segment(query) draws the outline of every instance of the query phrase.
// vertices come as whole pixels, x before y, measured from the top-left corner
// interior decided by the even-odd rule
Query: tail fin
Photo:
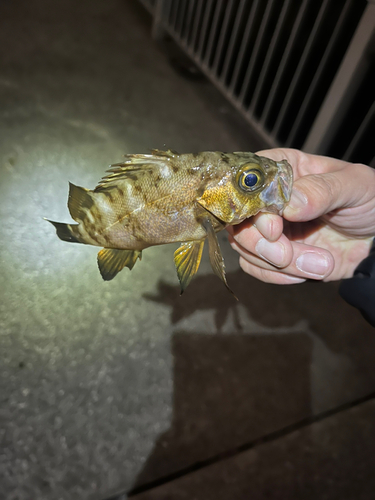
[[[73,232],[74,228],[78,226],[78,224],[72,225],[64,223],[57,222],[46,219],[44,220],[46,220],[52,224],[56,229],[57,236],[63,241],[80,243],[80,242],[74,234]]]

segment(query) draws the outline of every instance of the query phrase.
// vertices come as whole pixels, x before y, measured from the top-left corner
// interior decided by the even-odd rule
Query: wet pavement
[[[371,499],[374,490],[375,410],[375,331],[337,295],[337,284],[308,283],[285,288],[258,282],[243,273],[224,233],[220,237],[230,285],[240,300],[236,302],[212,272],[206,254],[198,275],[181,298],[173,262],[174,245],[148,249],[132,271],[125,270],[111,282],[103,282],[96,266],[96,248],[62,243],[42,217],[70,222],[67,206],[68,181],[93,189],[109,164],[120,161],[124,153],[146,152],[151,148],[171,148],[180,152],[258,150],[264,144],[206,80],[188,77],[176,63],[176,49],[170,41],[158,46],[151,38],[151,19],[138,2],[117,0],[81,2],[20,1],[0,4],[0,312],[0,499],[31,500],[127,498],[152,499]]]

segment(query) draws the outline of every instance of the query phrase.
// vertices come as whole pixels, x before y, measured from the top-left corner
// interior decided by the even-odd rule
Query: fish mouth
[[[286,205],[290,200],[293,182],[293,169],[286,159],[281,161],[276,163],[279,170],[270,184],[260,195],[260,199],[265,203],[265,207],[260,211],[276,213],[281,216]]]

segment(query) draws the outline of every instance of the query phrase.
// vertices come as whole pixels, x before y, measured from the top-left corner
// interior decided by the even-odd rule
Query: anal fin
[[[228,290],[232,293],[234,297],[238,300],[238,299],[233,292],[229,287],[226,280],[224,260],[222,255],[216,233],[212,224],[211,220],[207,217],[202,220],[202,224],[207,234],[209,248],[209,257],[212,268],[214,272],[224,283]]]
[[[126,266],[131,270],[134,266],[138,258],[141,260],[141,251],[137,250],[125,250],[117,249],[103,248],[98,254],[97,258],[98,260],[98,266],[103,280],[107,281],[111,280]]]
[[[199,268],[204,244],[204,240],[199,241],[192,241],[184,243],[174,252],[174,259],[176,268],[181,287],[181,294],[182,294]]]

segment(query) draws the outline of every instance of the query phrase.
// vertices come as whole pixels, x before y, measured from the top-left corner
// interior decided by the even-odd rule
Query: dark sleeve
[[[343,280],[340,286],[339,292],[342,298],[351,305],[359,309],[363,316],[371,325],[375,327],[375,239],[374,239],[369,256],[360,263],[356,269],[352,278]]]

